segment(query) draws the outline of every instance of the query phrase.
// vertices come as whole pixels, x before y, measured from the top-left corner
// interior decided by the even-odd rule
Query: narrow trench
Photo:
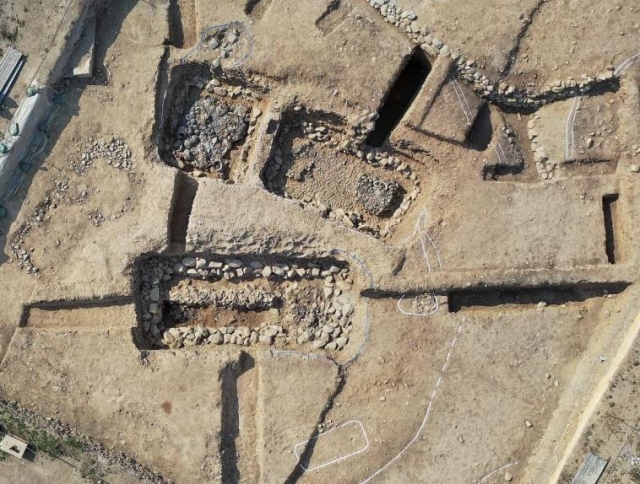
[[[270,5],[272,0],[247,0],[244,7],[244,13],[248,16],[250,16],[252,20],[260,20]]]
[[[379,112],[379,117],[376,122],[375,129],[368,135],[367,143],[378,148],[385,142],[404,116],[423,85],[431,69],[429,62],[421,49],[416,48],[409,57],[393,85],[389,91]]]
[[[615,229],[614,225],[616,217],[616,209],[619,196],[618,194],[607,194],[609,195],[604,195],[602,200],[604,220],[605,230],[605,248],[608,261],[611,264],[615,264],[618,257],[618,253],[615,234]]]
[[[189,221],[198,186],[197,181],[182,172],[178,172],[175,185],[173,205],[173,209],[169,221],[169,240],[170,244],[178,249],[184,250]]]
[[[246,15],[250,15],[259,4],[261,0],[247,0],[247,1],[244,8],[244,12]]]
[[[169,38],[165,42],[166,45],[172,45],[177,48],[183,48],[185,39],[182,21],[182,17],[178,0],[170,0],[168,9],[169,27]]]
[[[625,290],[629,284],[622,282],[616,283],[590,283],[567,286],[553,286],[529,288],[517,288],[513,287],[497,288],[483,288],[459,290],[450,292],[448,296],[448,302],[449,312],[454,313],[466,309],[477,307],[493,307],[507,305],[515,305],[532,307],[542,301],[549,305],[559,305],[569,303],[583,302],[589,299],[601,297],[607,294],[618,294]]]
[[[238,465],[238,460],[236,440],[239,436],[240,422],[238,391],[238,380],[241,375],[255,367],[255,361],[249,354],[242,352],[238,362],[227,365],[220,374],[222,399],[221,404],[221,437],[219,448],[221,459],[222,482],[226,484],[233,484],[240,482],[240,471]]]
[[[305,468],[308,468],[316,444],[320,433],[318,427],[325,422],[326,417],[333,407],[336,399],[340,395],[346,384],[347,378],[345,367],[339,367],[338,380],[335,390],[329,398],[325,407],[322,411],[318,418],[317,423],[300,457],[299,461],[294,468],[283,484],[295,484],[305,474]]]
[[[195,0],[170,0],[168,9],[169,29],[169,39],[165,39],[164,45],[172,45],[177,48],[182,49],[186,47],[190,47],[196,43],[196,23]]]

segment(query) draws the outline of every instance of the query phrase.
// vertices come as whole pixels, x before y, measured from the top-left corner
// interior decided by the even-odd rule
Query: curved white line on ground
[[[309,472],[317,470],[343,461],[367,450],[370,444],[368,436],[362,423],[358,420],[350,420],[334,428],[319,434],[311,439],[306,440],[295,445],[293,450],[299,465],[305,472]],[[300,454],[298,454],[298,447],[305,445],[312,440],[317,440],[321,437],[353,423],[358,424],[361,430],[365,440],[365,446],[356,451],[320,465],[310,468],[306,468],[300,462]]]
[[[441,260],[440,253],[436,246],[434,242],[429,235],[426,228],[427,214],[426,210],[423,206],[422,211],[424,215],[423,222],[422,233],[427,239],[430,243],[434,250],[438,264],[439,268],[442,269],[443,265]]]
[[[477,482],[476,484],[481,484],[483,483],[492,476],[499,472],[508,468],[516,465],[519,464],[519,461],[515,461],[517,462],[510,463],[503,466],[493,471],[486,475],[478,481]]]
[[[632,64],[639,60],[640,60],[640,52],[636,54],[627,59],[623,62],[616,68],[614,72],[614,76],[618,77],[622,75]]]
[[[441,372],[442,373],[438,379],[434,389],[431,394],[425,414],[421,424],[413,438],[401,449],[399,453],[390,460],[384,465],[367,478],[360,484],[365,484],[369,482],[377,476],[401,457],[406,452],[408,448],[416,442],[427,423],[430,415],[432,406],[437,393],[437,391],[442,382],[442,378],[448,367],[449,362],[452,350],[455,345],[462,326],[461,323],[456,330],[454,337],[450,344],[446,359]]]
[[[425,262],[427,271],[429,274],[432,270],[431,265],[428,255],[426,245],[424,238],[426,237],[434,250],[439,268],[442,269],[442,264],[439,252],[435,244],[426,231],[426,222],[427,216],[426,209],[423,207],[416,221],[414,232],[404,241],[407,242],[417,235],[418,235],[420,241],[421,249]],[[405,315],[410,316],[424,317],[435,313],[439,308],[439,302],[437,297],[433,291],[430,295],[434,302],[435,308],[425,313],[417,313],[403,309],[401,304],[407,294],[402,294],[397,303],[397,307],[399,312]],[[422,222],[422,229],[420,226]]]
[[[577,112],[582,96],[577,96],[574,100],[568,116],[565,127],[565,161],[569,160],[573,157],[574,147],[574,125]]]

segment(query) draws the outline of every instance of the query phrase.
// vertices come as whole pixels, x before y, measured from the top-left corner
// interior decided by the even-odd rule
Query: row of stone
[[[311,264],[305,267],[297,263],[279,263],[267,264],[257,260],[245,261],[236,258],[214,259],[208,259],[204,257],[185,257],[164,268],[167,274],[182,274],[193,277],[233,279],[259,277],[289,279],[312,279],[331,276],[341,271],[340,267],[333,265],[324,267],[319,264]]]
[[[395,0],[369,0],[370,5],[380,12],[386,21],[401,29],[426,52],[433,57],[449,57],[455,61],[457,69],[463,79],[469,82],[479,94],[497,103],[511,107],[538,107],[554,101],[568,98],[587,93],[597,86],[610,82],[616,77],[613,71],[609,70],[594,76],[583,75],[578,81],[571,78],[565,81],[556,81],[539,91],[523,90],[503,82],[493,83],[478,69],[474,60],[464,58],[458,50],[451,47],[429,33],[428,27],[418,25],[416,16],[413,12],[400,10],[395,4]]]
[[[349,340],[348,334],[350,330],[343,329],[339,326],[325,325],[320,329],[314,332],[302,330],[289,333],[280,326],[264,324],[257,328],[250,328],[246,326],[235,327],[231,326],[216,328],[206,327],[202,325],[170,328],[162,334],[162,343],[171,349],[208,344],[217,345],[225,345],[250,346],[258,344],[269,346],[273,345],[280,346],[295,343],[299,346],[309,345],[316,350],[323,349],[329,351],[341,350],[346,346]]]

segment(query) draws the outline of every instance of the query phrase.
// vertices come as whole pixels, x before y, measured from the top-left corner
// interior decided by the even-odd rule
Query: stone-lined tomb
[[[191,346],[233,344],[243,346],[261,345],[310,351],[339,351],[348,347],[356,324],[356,310],[360,296],[353,289],[353,276],[346,262],[332,259],[298,260],[260,256],[246,256],[230,257],[215,255],[183,256],[151,256],[138,262],[137,283],[137,301],[140,324],[136,335],[141,347],[157,349],[166,348],[177,349]]]

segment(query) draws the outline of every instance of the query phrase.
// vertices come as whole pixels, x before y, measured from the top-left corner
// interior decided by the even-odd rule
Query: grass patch
[[[77,440],[69,437],[63,438],[59,438],[53,434],[44,430],[33,428],[17,416],[12,413],[10,409],[0,407],[0,431],[14,435],[26,441],[32,449],[48,455],[53,458],[63,456],[67,456],[79,459],[83,451],[83,444]]]

